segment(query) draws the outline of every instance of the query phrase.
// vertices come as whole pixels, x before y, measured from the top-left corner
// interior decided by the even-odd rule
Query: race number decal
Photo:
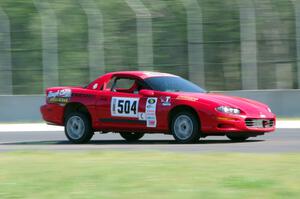
[[[138,118],[138,110],[139,98],[130,98],[116,97],[112,97],[111,104],[111,114],[112,116],[125,117],[129,117]]]

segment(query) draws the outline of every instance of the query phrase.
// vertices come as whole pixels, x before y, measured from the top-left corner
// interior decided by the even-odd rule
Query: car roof
[[[107,75],[116,76],[114,75],[127,76],[136,76],[142,78],[140,79],[145,79],[151,77],[168,76],[177,76],[172,74],[166,73],[157,72],[149,71],[120,71],[118,72],[112,72],[107,74]]]

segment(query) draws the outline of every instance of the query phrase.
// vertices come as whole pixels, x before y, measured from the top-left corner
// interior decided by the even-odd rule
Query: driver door
[[[137,79],[124,77],[116,77],[111,80],[103,92],[101,98],[106,100],[99,100],[97,104],[97,112],[99,116],[99,123],[102,128],[106,128],[110,130],[123,131],[131,131],[143,129],[146,127],[146,123],[145,112],[146,101],[138,92],[141,87]]]

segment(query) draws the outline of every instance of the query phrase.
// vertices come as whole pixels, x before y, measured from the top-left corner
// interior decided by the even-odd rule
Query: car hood
[[[259,116],[264,115],[267,117],[271,117],[274,115],[268,111],[268,107],[267,105],[257,101],[239,97],[222,95],[221,94],[207,93],[193,93],[187,94],[189,93],[183,93],[185,94],[181,94],[181,96],[187,96],[195,98],[197,98],[197,101],[204,104],[208,103],[214,107],[223,106],[229,106],[235,108],[237,108],[241,110],[248,115]]]

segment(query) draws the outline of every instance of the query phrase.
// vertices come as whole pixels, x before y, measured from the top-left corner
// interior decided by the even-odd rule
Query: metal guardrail
[[[300,117],[300,105],[298,104],[300,101],[300,90],[257,90],[227,91],[216,91],[213,93],[218,93],[226,95],[245,97],[251,99],[257,100],[262,102],[268,104],[274,113],[276,113],[278,117]],[[43,120],[40,113],[40,106],[44,103],[45,99],[44,95],[0,95],[0,123],[13,122],[39,122]]]

